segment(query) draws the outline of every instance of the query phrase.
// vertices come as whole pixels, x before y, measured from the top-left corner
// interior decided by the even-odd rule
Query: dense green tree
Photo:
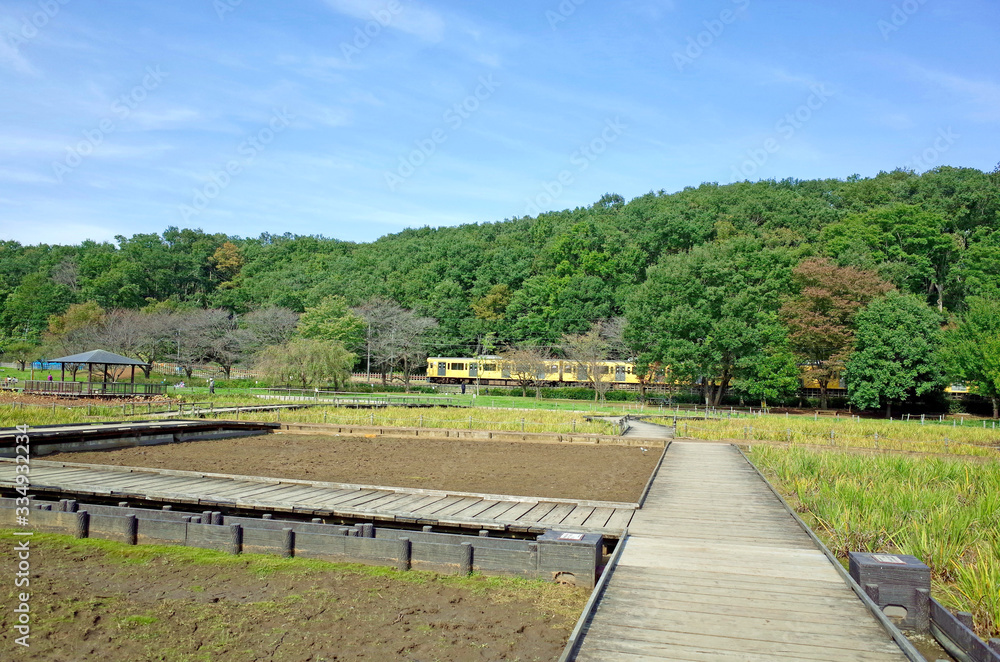
[[[947,223],[940,214],[925,211],[913,205],[895,204],[850,217],[824,228],[823,237],[827,254],[835,257],[842,265],[877,271],[885,278],[901,289],[919,295],[930,293],[939,310],[943,310],[950,268],[958,248],[954,237],[947,232]]]
[[[885,296],[874,300],[856,315],[855,347],[845,366],[849,396],[852,403],[861,409],[876,409],[884,406],[887,418],[892,416],[892,404],[928,393],[941,386],[941,374],[937,357],[941,336],[939,314],[925,305],[918,297],[892,291]]]
[[[756,239],[738,238],[726,242],[698,247],[687,253],[668,256],[649,272],[647,280],[630,297],[626,312],[629,322],[625,337],[633,347],[646,347],[645,352],[639,356],[640,369],[656,364],[669,366],[672,378],[703,385],[706,404],[718,405],[734,380],[745,379],[754,364],[765,359],[773,343],[783,336],[784,331],[777,318],[780,294],[790,289],[792,265],[797,261],[795,253],[787,249],[766,249]]]
[[[955,381],[965,382],[979,395],[992,402],[993,418],[1000,418],[1000,298],[972,297],[969,301],[968,309],[956,326],[945,331],[942,352],[942,361],[950,377]]]
[[[313,339],[339,342],[350,350],[356,350],[364,345],[365,339],[366,321],[349,308],[345,299],[339,295],[325,298],[314,307],[308,308],[299,318],[297,332],[300,337]]]
[[[63,313],[75,299],[73,292],[65,285],[56,283],[47,274],[36,272],[25,277],[21,282],[8,296],[4,306],[2,318],[3,329],[11,336],[24,337],[37,341],[47,327],[50,316]]]
[[[4,343],[3,352],[4,357],[18,364],[20,370],[25,370],[26,364],[40,358],[40,353],[41,347],[36,343],[31,341],[20,339],[9,339]]]

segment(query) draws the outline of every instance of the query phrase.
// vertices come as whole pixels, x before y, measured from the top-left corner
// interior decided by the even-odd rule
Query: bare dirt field
[[[662,449],[604,445],[555,444],[423,439],[371,438],[286,434],[260,436],[46,456],[46,460],[172,469],[336,482],[526,496],[636,502],[660,455]]]
[[[106,662],[283,661],[379,661],[556,660],[586,599],[587,591],[562,585],[480,578],[455,578],[251,555],[237,557],[187,548],[134,547],[94,540],[75,541],[68,537],[36,534],[31,541],[30,605],[31,621],[30,648],[15,645],[15,597],[18,591],[11,582],[0,594],[7,608],[0,612],[0,659],[50,661],[102,660]],[[1,535],[0,558],[15,557],[13,536]]]

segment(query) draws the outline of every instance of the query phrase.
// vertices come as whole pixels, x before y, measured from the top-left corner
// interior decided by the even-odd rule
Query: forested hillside
[[[628,352],[645,364],[667,362],[691,376],[725,377],[732,385],[778,380],[766,387],[783,390],[782,371],[789,361],[847,359],[854,342],[855,313],[890,290],[918,299],[939,328],[965,314],[971,303],[994,300],[1000,279],[1000,173],[944,167],[921,174],[900,170],[867,179],[744,182],[727,185],[707,184],[674,193],[650,193],[628,202],[611,193],[587,208],[453,227],[409,229],[362,245],[314,236],[268,235],[246,238],[171,227],[159,234],[118,236],[117,244],[86,242],[77,246],[23,246],[11,241],[0,244],[0,330],[7,341],[41,342],[53,319],[74,304],[93,302],[95,311],[223,309],[239,317],[256,310],[280,307],[301,313],[337,296],[349,307],[386,299],[438,324],[423,328],[424,348],[436,355],[465,355],[526,342],[556,349],[564,335],[585,333],[595,321],[625,317]],[[818,339],[816,325],[842,325],[840,340]]]

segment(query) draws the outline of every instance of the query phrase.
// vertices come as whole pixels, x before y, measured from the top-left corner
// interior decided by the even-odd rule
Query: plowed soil
[[[275,434],[260,436],[45,456],[45,460],[159,468],[387,486],[541,497],[636,502],[663,449],[600,445],[525,443],[372,437],[314,436],[294,434]]]
[[[235,557],[200,550],[133,547],[100,541],[75,541],[65,536],[36,535],[30,539],[30,587],[15,588],[13,578],[0,593],[0,659],[44,661],[164,662],[333,661],[389,661],[556,660],[588,595],[586,590],[552,584],[508,582],[482,578],[460,579],[421,573],[400,573],[251,555]],[[30,634],[27,648],[15,643],[19,592],[30,592]],[[0,556],[13,568],[15,537],[4,531],[0,536]]]

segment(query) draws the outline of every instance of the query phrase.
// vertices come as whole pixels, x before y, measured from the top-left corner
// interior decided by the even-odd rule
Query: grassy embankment
[[[745,443],[760,441],[796,446],[804,445],[843,448],[871,449],[991,457],[1000,457],[1000,429],[991,421],[977,421],[960,425],[954,420],[942,423],[928,421],[922,425],[919,420],[901,421],[823,417],[816,419],[806,416],[763,415],[749,418],[693,421],[679,424],[678,433],[691,438],[736,440]]]
[[[1000,463],[971,459],[902,456],[895,454],[861,454],[755,444],[748,455],[804,515],[806,521],[842,560],[851,551],[912,553],[932,569],[933,595],[952,609],[973,612],[977,632],[984,638],[1000,636]]]

